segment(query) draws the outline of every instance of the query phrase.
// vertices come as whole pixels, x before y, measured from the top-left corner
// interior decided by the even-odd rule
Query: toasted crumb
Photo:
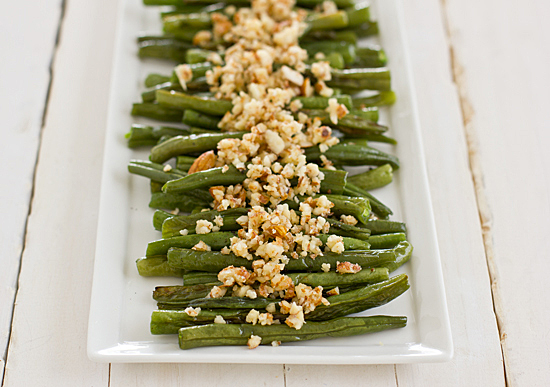
[[[224,318],[220,315],[217,315],[214,320],[214,323],[217,324],[226,324],[226,322]]]
[[[339,287],[336,287],[332,289],[328,291],[327,290],[327,295],[329,296],[336,295],[340,294]]]
[[[214,285],[209,294],[210,299],[211,298],[219,298],[223,297],[226,293],[227,291],[227,287],[215,286]]]
[[[252,334],[247,343],[247,345],[249,349],[253,349],[257,347],[261,344],[262,338],[259,336],[253,335]]]
[[[246,322],[248,323],[250,323],[255,326],[258,321],[259,315],[260,315],[258,311],[254,309],[251,309],[246,317]]]
[[[322,271],[325,272],[325,273],[330,271],[331,265],[328,263],[323,263],[321,266]]]
[[[188,229],[183,229],[179,231],[180,234],[184,236],[187,235],[188,235],[189,231]]]
[[[360,265],[351,263],[352,262],[347,262],[344,262],[338,263],[336,271],[340,273],[357,273],[362,270],[361,266]]]
[[[192,317],[196,317],[200,313],[201,309],[200,307],[195,308],[189,307],[184,310],[184,312],[187,314]]]
[[[199,234],[206,234],[211,232],[213,227],[213,224],[207,220],[201,219],[202,220],[197,220],[196,225],[196,233]]]
[[[201,240],[196,245],[192,247],[193,250],[200,251],[211,251],[211,247]]]

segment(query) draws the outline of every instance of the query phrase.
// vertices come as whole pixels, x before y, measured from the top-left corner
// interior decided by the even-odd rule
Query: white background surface
[[[549,230],[549,127],[545,111],[550,104],[548,65],[550,58],[548,15],[550,6],[547,2],[516,3],[511,1],[423,0],[405,2],[407,28],[430,183],[456,354],[451,362],[440,364],[361,366],[261,366],[193,364],[183,365],[100,364],[89,361],[86,355],[86,335],[97,220],[99,186],[117,1],[53,0],[38,4],[27,0],[7,4],[0,15],[2,58],[0,62],[0,110],[3,126],[1,147],[2,201],[0,295],[0,335],[4,386],[181,386],[193,383],[201,385],[286,386],[353,385],[401,386],[476,385],[545,386],[550,379],[549,316],[546,279],[550,273],[548,234]]]

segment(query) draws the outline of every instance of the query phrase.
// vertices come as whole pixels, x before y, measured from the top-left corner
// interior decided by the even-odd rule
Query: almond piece
[[[214,167],[216,162],[216,156],[213,150],[204,153],[199,156],[193,163],[190,168],[188,172],[189,175],[193,173],[201,171],[210,169]]]

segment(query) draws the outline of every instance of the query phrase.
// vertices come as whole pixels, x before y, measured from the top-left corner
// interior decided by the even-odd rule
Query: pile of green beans
[[[284,324],[266,326],[247,324],[246,317],[252,308],[264,314],[269,308],[275,319],[283,322],[286,316],[280,312],[279,299],[258,297],[254,299],[239,297],[229,289],[223,298],[209,298],[210,290],[222,284],[218,278],[219,271],[229,266],[252,268],[252,261],[220,251],[228,246],[241,228],[236,219],[248,214],[248,208],[231,208],[224,211],[212,210],[211,187],[241,184],[247,175],[233,166],[224,169],[216,167],[188,174],[197,157],[216,148],[221,139],[242,138],[244,132],[222,132],[218,126],[222,117],[233,108],[231,101],[216,99],[210,91],[204,75],[216,66],[208,61],[212,53],[218,53],[223,61],[223,41],[200,47],[193,44],[195,33],[212,28],[212,12],[224,12],[226,6],[250,6],[247,0],[198,0],[188,4],[186,0],[143,0],[144,4],[152,6],[166,5],[174,7],[162,13],[163,35],[142,35],[137,39],[140,58],[151,58],[189,64],[193,78],[183,88],[175,74],[152,73],[147,76],[141,102],[133,104],[132,115],[172,124],[160,126],[134,124],[126,136],[130,148],[150,147],[149,160],[131,160],[128,165],[129,172],[149,179],[151,194],[150,207],[154,209],[153,226],[162,236],[148,244],[144,255],[135,262],[140,276],[177,277],[180,285],[156,287],[152,295],[158,307],[151,316],[151,334],[178,334],[181,349],[218,345],[245,345],[252,334],[262,336],[262,343],[308,340],[324,336],[341,337],[406,326],[406,317],[394,316],[346,317],[390,302],[410,288],[407,274],[392,274],[412,257],[413,247],[407,240],[405,223],[389,220],[393,210],[372,195],[371,191],[389,185],[400,165],[397,157],[372,147],[371,142],[397,144],[394,139],[385,134],[390,129],[379,121],[379,108],[395,103],[386,54],[380,46],[357,46],[360,37],[378,34],[378,24],[370,18],[369,7],[350,0],[335,0],[339,12],[328,15],[315,11],[323,0],[297,0],[297,6],[307,10],[307,28],[299,42],[308,53],[306,76],[310,74],[310,66],[318,60],[328,61],[332,69],[331,80],[326,84],[334,90],[334,97],[350,111],[334,125],[327,112],[329,97],[296,97],[301,106],[296,115],[302,113],[331,127],[340,142],[322,153],[318,146],[305,148],[306,161],[322,165],[321,156],[325,156],[335,165],[334,169],[320,169],[324,174],[320,195],[325,195],[334,205],[327,220],[330,224],[330,233],[317,235],[325,246],[331,233],[342,237],[345,251],[339,254],[330,252],[317,256],[308,254],[295,258],[289,252],[285,272],[295,285],[322,286],[329,305],[320,305],[305,317],[306,322],[299,331]],[[197,220],[221,219],[224,225],[207,234],[196,234]],[[353,274],[340,274],[335,271],[337,264],[345,261],[360,265],[362,270]],[[351,175],[345,170],[346,166],[371,166],[366,172]],[[305,197],[283,202],[299,214],[300,203]],[[192,248],[200,242],[207,244],[212,251],[197,251]],[[354,226],[344,222],[340,216],[353,216],[358,222]],[[184,311],[189,307],[201,309],[193,316]],[[216,317],[222,317],[226,324],[215,323]]]

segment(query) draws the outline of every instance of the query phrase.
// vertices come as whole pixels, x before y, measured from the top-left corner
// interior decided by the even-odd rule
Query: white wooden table
[[[420,115],[456,355],[451,362],[436,364],[368,366],[228,365],[190,364],[97,364],[86,357],[86,337],[98,207],[98,199],[108,92],[118,0],[49,0],[41,2],[22,0],[5,4],[0,15],[0,114],[3,130],[0,145],[0,176],[3,186],[0,199],[0,365],[2,386],[183,386],[187,385],[210,386],[341,386],[345,385],[400,386],[550,386],[550,305],[547,292],[550,273],[550,151],[550,125],[546,111],[550,105],[550,27],[547,21],[550,3],[485,0],[419,0],[406,2],[406,20]]]

